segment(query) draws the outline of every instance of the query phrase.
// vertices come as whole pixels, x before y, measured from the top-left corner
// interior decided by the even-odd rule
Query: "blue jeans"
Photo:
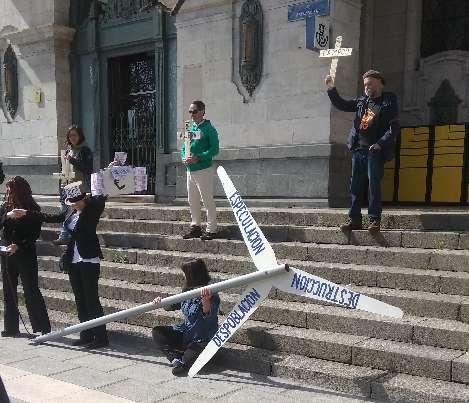
[[[380,220],[382,211],[381,200],[381,181],[384,171],[384,160],[381,151],[369,151],[365,149],[361,149],[353,152],[352,159],[352,173],[350,189],[351,197],[351,206],[349,212],[349,217],[354,221],[361,221],[361,196],[363,192],[367,176],[369,181],[369,194],[368,215],[371,220]]]
[[[59,234],[58,239],[65,240],[70,238],[71,237],[71,233],[65,224],[65,221],[63,222],[61,230]],[[61,208],[61,212],[68,212],[66,211],[70,208],[69,206],[65,204],[65,193],[63,189],[61,189],[60,198]]]

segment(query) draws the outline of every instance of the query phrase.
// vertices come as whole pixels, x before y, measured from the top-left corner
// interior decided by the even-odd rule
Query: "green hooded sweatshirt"
[[[205,120],[198,124],[193,122],[188,130],[191,138],[190,145],[191,155],[198,157],[199,161],[194,164],[186,165],[186,169],[192,172],[208,168],[212,166],[212,158],[219,153],[219,146],[218,133],[209,120]],[[185,159],[185,146],[183,141],[181,145],[180,155],[181,159]]]

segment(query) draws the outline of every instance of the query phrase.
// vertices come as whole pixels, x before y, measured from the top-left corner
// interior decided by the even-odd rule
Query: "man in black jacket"
[[[355,117],[353,125],[348,137],[347,145],[352,154],[352,173],[350,189],[351,197],[351,206],[349,212],[349,220],[341,226],[341,231],[348,231],[362,229],[362,221],[360,200],[367,177],[369,182],[369,199],[368,212],[370,223],[368,229],[371,233],[377,233],[380,229],[382,207],[381,202],[381,182],[384,172],[384,162],[394,158],[395,143],[399,130],[397,97],[392,92],[383,92],[385,81],[381,73],[375,70],[369,70],[363,76],[365,95],[352,100],[346,100],[341,97],[334,85],[334,79],[328,75],[325,80],[328,95],[333,105],[342,111],[355,112]]]

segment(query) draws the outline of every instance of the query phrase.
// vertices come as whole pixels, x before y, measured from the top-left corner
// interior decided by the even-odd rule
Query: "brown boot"
[[[375,234],[379,232],[380,230],[380,220],[371,220],[369,226],[368,225],[368,230],[371,234]]]
[[[362,224],[360,219],[360,221],[349,219],[348,221],[340,226],[341,231],[345,232],[349,232],[353,230],[361,230],[362,228]]]

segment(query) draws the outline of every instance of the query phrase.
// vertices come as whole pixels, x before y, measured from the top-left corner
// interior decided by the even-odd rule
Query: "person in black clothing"
[[[0,162],[0,184],[4,184],[3,183],[5,179],[5,176],[3,168],[3,164],[4,163]]]
[[[4,308],[4,330],[0,333],[4,337],[15,337],[19,335],[19,318],[17,288],[18,284],[18,278],[20,276],[29,317],[34,332],[49,333],[51,328],[46,306],[38,285],[38,264],[36,250],[36,241],[40,234],[42,224],[28,216],[18,220],[11,219],[13,209],[25,209],[39,213],[41,208],[33,199],[31,189],[27,181],[20,176],[16,176],[7,182],[5,200],[0,209],[0,228],[3,228],[3,243],[7,243],[6,254],[1,257],[1,266],[3,286]]]
[[[98,281],[100,273],[100,261],[103,257],[96,230],[100,217],[104,209],[106,197],[102,196],[88,196],[81,187],[81,182],[76,182],[66,186],[64,190],[66,195],[65,203],[71,207],[70,211],[55,215],[51,215],[36,211],[16,210],[12,213],[16,216],[23,216],[30,217],[38,222],[63,222],[71,233],[71,238],[62,259],[68,273],[74,295],[80,322],[84,322],[99,317],[103,316],[103,309],[99,300],[98,287]],[[73,344],[90,348],[100,348],[109,345],[105,324],[94,328],[82,331],[78,340]]]
[[[204,288],[201,292],[201,296],[173,305],[165,309],[170,310],[181,309],[184,316],[184,322],[173,326],[154,326],[152,333],[153,339],[159,349],[163,351],[173,366],[172,374],[179,376],[186,374],[191,366],[210,340],[218,330],[218,315],[220,300],[218,294],[211,294],[210,289]],[[186,279],[182,292],[192,289],[210,284],[210,278],[204,260],[197,259],[181,265]],[[162,299],[158,297],[152,302],[159,303]]]
[[[369,202],[368,213],[370,221],[368,229],[372,234],[379,232],[382,212],[381,201],[381,182],[384,172],[384,162],[393,159],[394,155],[396,138],[399,132],[398,109],[396,94],[389,92],[383,92],[385,81],[380,72],[374,70],[370,70],[363,75],[365,95],[352,100],[346,100],[341,97],[334,85],[334,79],[328,75],[325,80],[328,95],[333,105],[341,111],[355,112],[355,119],[348,138],[348,147],[352,153],[352,173],[350,189],[351,197],[351,206],[349,212],[349,221],[341,226],[341,230],[348,231],[362,229],[362,221],[360,200],[367,177],[369,181]]]
[[[7,393],[1,377],[0,378],[0,402],[5,403],[10,403],[10,400]]]
[[[70,182],[74,182],[81,181],[85,192],[91,192],[91,176],[93,169],[93,155],[91,149],[86,144],[83,130],[79,127],[75,126],[71,126],[67,131],[66,140],[67,149],[66,157],[74,168],[75,176]],[[59,238],[52,242],[57,245],[66,245],[70,237],[70,233],[64,225],[58,237]],[[64,193],[62,188],[61,193],[62,210],[66,212],[68,209],[64,202]]]

